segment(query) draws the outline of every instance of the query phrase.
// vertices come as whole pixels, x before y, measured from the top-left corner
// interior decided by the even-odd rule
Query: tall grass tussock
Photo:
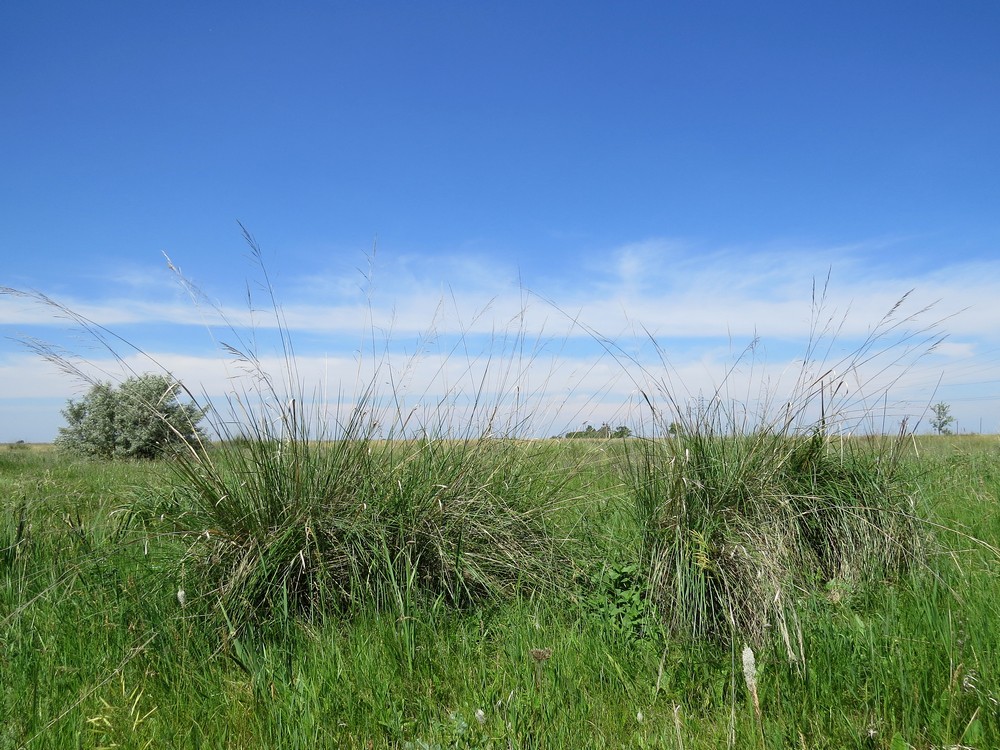
[[[527,395],[508,391],[509,372],[486,372],[469,394],[451,386],[434,406],[403,407],[404,372],[395,371],[374,340],[360,354],[372,360],[369,377],[332,407],[309,393],[299,376],[293,344],[256,240],[243,231],[262,278],[283,371],[272,372],[261,331],[239,329],[168,261],[196,305],[208,305],[223,319],[226,340],[219,343],[233,371],[240,374],[225,399],[206,400],[185,389],[193,413],[204,414],[214,440],[161,421],[184,446],[167,466],[171,490],[167,498],[152,498],[146,513],[172,529],[188,546],[178,565],[186,597],[216,602],[218,613],[234,628],[291,614],[308,616],[387,608],[409,617],[409,608],[421,604],[461,607],[550,591],[567,569],[549,519],[566,475],[556,475],[531,443],[519,440],[523,426],[517,410]],[[125,366],[122,344],[130,354],[139,349],[99,325],[39,294],[37,299],[72,320]],[[73,375],[92,380],[80,363],[53,347],[32,340],[31,347]],[[523,356],[523,331],[501,340]],[[134,406],[158,416],[157,403],[141,401],[140,393]],[[378,382],[392,383],[390,393],[379,392]],[[448,406],[462,401],[461,411]]]
[[[885,415],[877,412],[893,379],[877,381],[865,372],[882,373],[929,352],[939,340],[932,327],[915,328],[919,314],[902,315],[905,296],[871,331],[861,346],[834,362],[828,361],[837,329],[825,308],[826,287],[813,293],[813,332],[792,391],[784,400],[765,390],[756,400],[758,412],[751,417],[737,410],[724,381],[711,396],[699,398],[694,408],[678,399],[678,388],[665,377],[653,377],[642,389],[652,419],[645,439],[628,443],[625,465],[652,593],[670,631],[690,637],[730,640],[739,635],[760,642],[768,632],[779,634],[791,660],[803,659],[795,602],[819,592],[836,598],[870,584],[890,582],[923,563],[925,530],[916,518],[914,498],[900,460],[912,437],[905,417],[894,434],[884,434]],[[755,348],[750,346],[733,368],[754,365]]]
[[[187,558],[188,569],[199,574],[203,593],[216,594],[229,615],[243,620],[273,617],[276,610],[306,614],[342,612],[373,607],[407,610],[411,604],[437,602],[459,607],[508,598],[522,591],[549,591],[553,585],[559,550],[546,522],[546,506],[537,486],[543,470],[525,445],[512,440],[487,438],[455,440],[424,437],[405,441],[377,440],[356,432],[352,423],[342,438],[316,442],[300,436],[282,441],[261,436],[224,443],[175,463],[174,517],[191,542]]]

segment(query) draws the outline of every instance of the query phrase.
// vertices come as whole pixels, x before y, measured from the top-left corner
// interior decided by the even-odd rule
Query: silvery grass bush
[[[68,424],[61,428],[55,441],[56,446],[76,454],[101,459],[121,458],[130,459],[156,459],[201,441],[204,437],[198,426],[204,414],[195,404],[178,401],[179,383],[161,374],[146,374],[128,378],[117,387],[107,382],[96,382],[82,399],[70,401],[62,413]]]
[[[375,360],[371,375],[351,393],[340,393],[331,416],[328,401],[308,392],[297,369],[294,346],[256,241],[243,231],[261,274],[282,371],[269,371],[261,331],[237,327],[168,261],[196,305],[210,305],[222,318],[228,340],[220,343],[226,357],[242,374],[224,399],[199,398],[171,378],[171,393],[181,389],[208,424],[205,433],[172,429],[152,398],[132,400],[179,438],[183,448],[166,464],[171,486],[168,496],[147,499],[145,511],[184,541],[185,552],[175,571],[185,606],[209,603],[234,629],[291,615],[318,616],[373,607],[394,609],[405,619],[414,605],[465,607],[554,588],[568,569],[550,521],[571,471],[555,471],[540,445],[519,439],[530,419],[530,395],[519,391],[517,371],[535,356],[522,328],[494,340],[485,362],[485,372],[469,392],[455,387],[412,408],[406,405],[402,373],[389,362],[387,341],[381,352],[373,337],[361,355]],[[139,348],[103,326],[41,294],[4,290],[45,304],[72,322],[136,377],[124,354],[139,355],[153,368],[163,369]],[[95,385],[86,362],[45,342],[29,341],[29,347],[70,373]]]
[[[228,617],[241,623],[292,611],[309,615],[371,607],[392,609],[405,619],[414,605],[469,607],[526,593],[545,592],[560,584],[561,548],[549,522],[568,475],[556,475],[536,445],[518,439],[527,419],[515,375],[489,362],[503,362],[510,351],[524,352],[523,330],[493,343],[502,351],[490,351],[485,374],[470,394],[453,387],[434,400],[418,397],[418,407],[406,408],[403,380],[412,360],[396,372],[384,356],[347,405],[336,409],[331,421],[299,385],[294,349],[255,240],[245,234],[262,273],[284,359],[283,385],[262,366],[255,338],[238,336],[224,348],[249,374],[252,387],[231,397],[213,427],[222,439],[210,451],[192,450],[175,463],[175,498],[184,532],[191,540],[186,564],[215,595]],[[390,383],[389,392],[380,393],[377,383]],[[523,365],[515,355],[506,367]]]
[[[791,659],[803,658],[795,605],[802,596],[823,595],[836,599],[863,586],[895,580],[921,561],[925,543],[901,461],[903,449],[913,435],[904,418],[897,431],[885,434],[885,395],[903,370],[941,341],[933,329],[918,322],[926,310],[904,315],[905,295],[871,330],[866,339],[845,357],[829,361],[840,323],[826,313],[826,287],[813,291],[813,329],[795,384],[784,400],[762,387],[755,415],[747,416],[751,405],[734,403],[725,380],[715,392],[689,405],[678,395],[683,390],[670,379],[667,357],[659,349],[666,374],[640,384],[651,417],[644,439],[628,443],[624,470],[643,537],[642,550],[652,595],[670,632],[689,637],[759,642],[769,633],[779,634]],[[736,364],[753,369],[756,345],[751,345]]]

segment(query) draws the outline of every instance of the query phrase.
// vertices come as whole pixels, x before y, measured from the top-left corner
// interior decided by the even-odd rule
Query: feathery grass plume
[[[251,377],[253,389],[231,396],[225,419],[214,408],[215,428],[223,439],[208,453],[193,452],[176,463],[177,521],[191,538],[190,561],[219,596],[226,615],[241,622],[292,610],[307,613],[338,611],[367,606],[394,609],[404,618],[415,603],[441,601],[458,607],[553,588],[560,578],[562,552],[548,520],[568,476],[555,474],[543,446],[517,439],[530,418],[530,394],[521,393],[517,369],[535,357],[522,329],[492,339],[502,350],[489,352],[484,362],[467,355],[466,372],[475,375],[471,392],[447,383],[443,397],[407,402],[406,379],[420,354],[395,367],[384,349],[373,343],[364,355],[374,358],[366,381],[360,373],[356,396],[336,403],[332,420],[322,419],[327,407],[310,400],[299,383],[294,350],[255,240],[245,236],[261,269],[284,356],[281,382],[263,367],[255,333],[237,336],[225,349]],[[389,382],[389,393],[379,393],[380,382]]]
[[[814,298],[812,335],[791,393],[783,400],[764,383],[757,397],[740,406],[730,397],[728,381],[738,366],[747,365],[752,375],[757,344],[750,345],[711,396],[699,398],[693,407],[682,400],[682,388],[671,379],[667,355],[658,348],[665,375],[656,378],[640,365],[636,381],[651,412],[644,439],[627,443],[625,467],[654,596],[670,630],[697,638],[731,640],[737,632],[754,643],[770,632],[782,633],[791,659],[796,657],[790,634],[796,630],[796,592],[818,590],[833,580],[852,586],[892,579],[905,573],[921,555],[922,535],[899,461],[911,433],[905,418],[895,434],[884,433],[886,392],[906,368],[941,341],[933,325],[919,325],[924,309],[912,315],[902,314],[903,297],[852,353],[828,362],[839,327],[824,311],[825,290]]]
[[[218,343],[225,354],[231,390],[224,398],[197,397],[214,441],[197,436],[169,464],[171,495],[156,506],[165,527],[187,540],[188,600],[217,597],[222,615],[234,626],[290,613],[318,614],[370,606],[404,610],[420,600],[459,606],[549,590],[568,575],[560,540],[553,531],[552,517],[573,468],[554,467],[545,444],[523,440],[540,415],[535,413],[547,384],[526,376],[548,342],[528,337],[523,312],[490,337],[481,351],[463,334],[443,345],[442,361],[423,392],[410,393],[414,373],[434,334],[403,358],[390,350],[391,331],[380,334],[369,308],[368,337],[360,348],[355,384],[342,383],[336,397],[306,388],[286,320],[256,240],[244,229],[244,238],[257,265],[269,320],[262,325],[260,307],[248,287],[249,326],[237,326],[167,259],[194,304],[217,314],[223,323]],[[25,295],[50,307],[95,340],[131,376],[135,355],[155,369],[165,369],[138,347],[99,324],[40,294]],[[33,341],[35,350],[75,376],[94,381],[87,362],[55,347]]]
[[[742,666],[744,678],[748,692],[751,695],[756,716],[760,720],[761,716],[761,712],[757,687],[757,675],[754,650],[748,645],[743,648],[742,655]]]
[[[764,735],[762,713],[759,699],[757,683],[757,668],[753,649],[748,645],[743,647],[742,656],[742,666],[745,683],[748,691],[751,697],[760,738],[762,748],[766,746]]]

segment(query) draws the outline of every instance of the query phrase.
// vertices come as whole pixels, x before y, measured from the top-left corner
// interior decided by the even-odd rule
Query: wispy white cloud
[[[407,398],[440,395],[481,382],[483,366],[509,377],[504,386],[545,399],[549,423],[625,419],[622,410],[658,378],[682,400],[715,391],[741,350],[759,336],[762,356],[731,371],[725,386],[735,399],[754,400],[762,391],[788,389],[815,320],[813,289],[821,290],[828,270],[831,278],[820,327],[828,324],[836,335],[830,361],[857,345],[909,289],[915,290],[898,315],[920,314],[906,330],[951,334],[896,382],[897,400],[919,410],[939,383],[1000,381],[994,302],[1000,292],[1000,261],[924,266],[921,272],[868,261],[878,245],[702,249],[694,242],[654,239],[613,248],[599,257],[586,258],[559,278],[525,278],[519,283],[516,270],[479,254],[435,260],[403,255],[381,259],[372,285],[360,274],[284,275],[277,289],[283,324],[296,341],[300,382],[325,392],[350,389],[374,375],[370,358],[358,363],[357,352],[388,335],[386,372],[407,378]],[[217,310],[193,304],[175,289],[153,283],[133,296],[61,299],[66,306],[103,326],[120,330],[142,349],[154,348],[163,366],[211,395],[222,395],[234,386],[240,370],[220,356],[199,356],[192,343],[212,341],[194,328],[214,327],[218,338],[229,341],[222,318],[244,333],[257,329],[263,361],[281,371],[275,316],[262,298],[248,311],[242,290],[205,290],[224,297]],[[0,348],[0,381],[7,399],[70,396],[75,392],[51,366],[6,345]],[[66,323],[53,308],[0,294],[0,324],[6,334],[54,335]],[[153,324],[177,334],[150,345],[141,339]],[[890,369],[868,385],[873,395],[896,370]],[[997,404],[976,402],[975,409],[1000,417]],[[139,372],[151,368],[126,351],[122,354]],[[520,342],[535,360],[510,358]],[[618,362],[604,354],[608,345],[619,348]],[[647,332],[653,335],[662,351],[654,352]]]
[[[919,276],[878,263],[868,269],[863,247],[811,248],[784,251],[731,249],[705,251],[671,241],[649,241],[622,247],[611,253],[596,284],[562,289],[557,298],[563,307],[579,312],[582,320],[622,328],[630,319],[665,337],[764,337],[798,338],[809,332],[813,291],[822,292],[828,272],[830,276],[824,312],[838,324],[843,337],[863,336],[907,291],[914,290],[907,309],[913,313],[928,305],[935,305],[924,318],[928,321],[947,318],[947,329],[954,332],[982,334],[991,331],[987,323],[1000,282],[1000,262],[947,267]]]
[[[929,354],[934,357],[953,362],[968,359],[974,356],[979,346],[974,342],[942,341]]]
[[[921,275],[879,265],[867,268],[864,246],[778,250],[729,249],[709,250],[674,240],[650,240],[610,249],[602,259],[589,259],[559,278],[524,278],[520,287],[515,270],[481,257],[440,258],[435,262],[404,256],[385,260],[370,288],[360,274],[292,277],[276,290],[284,323],[290,330],[314,333],[362,333],[371,327],[412,335],[432,327],[440,333],[489,333],[501,322],[521,316],[530,328],[571,333],[570,319],[577,318],[591,328],[613,334],[642,327],[666,338],[799,337],[809,330],[814,285],[821,292],[828,271],[830,275],[825,311],[848,337],[863,335],[908,291],[914,290],[907,311],[936,304],[925,319],[946,319],[946,329],[954,335],[990,334],[994,328],[993,303],[1000,286],[1000,262],[941,266]],[[214,310],[179,297],[176,290],[91,300],[78,297],[59,300],[71,309],[103,325],[173,324],[181,326],[219,323],[222,317],[238,327],[273,328],[278,324],[268,301],[259,291],[253,298],[252,314],[241,288],[220,290],[227,299]],[[0,295],[0,314],[6,324],[41,325],[62,323],[52,310]],[[539,302],[550,299],[559,309]]]

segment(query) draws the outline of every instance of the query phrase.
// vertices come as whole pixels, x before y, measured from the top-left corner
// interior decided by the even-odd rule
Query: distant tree
[[[179,402],[177,396],[180,385],[164,375],[146,374],[130,378],[116,388],[108,383],[96,383],[80,401],[70,400],[62,413],[68,425],[60,429],[56,441],[57,446],[77,454],[99,458],[156,459],[186,444],[194,443],[204,437],[198,426],[205,413],[195,404]]]
[[[932,411],[933,415],[930,422],[932,428],[940,435],[953,434],[949,426],[956,421],[954,417],[950,415],[950,406],[942,401],[932,407]]]
[[[678,422],[674,421],[669,424],[667,431],[669,435],[675,437],[682,435],[684,431],[683,425]]]
[[[626,438],[632,436],[632,432],[629,427],[623,426],[619,426],[612,434],[612,438]]]

